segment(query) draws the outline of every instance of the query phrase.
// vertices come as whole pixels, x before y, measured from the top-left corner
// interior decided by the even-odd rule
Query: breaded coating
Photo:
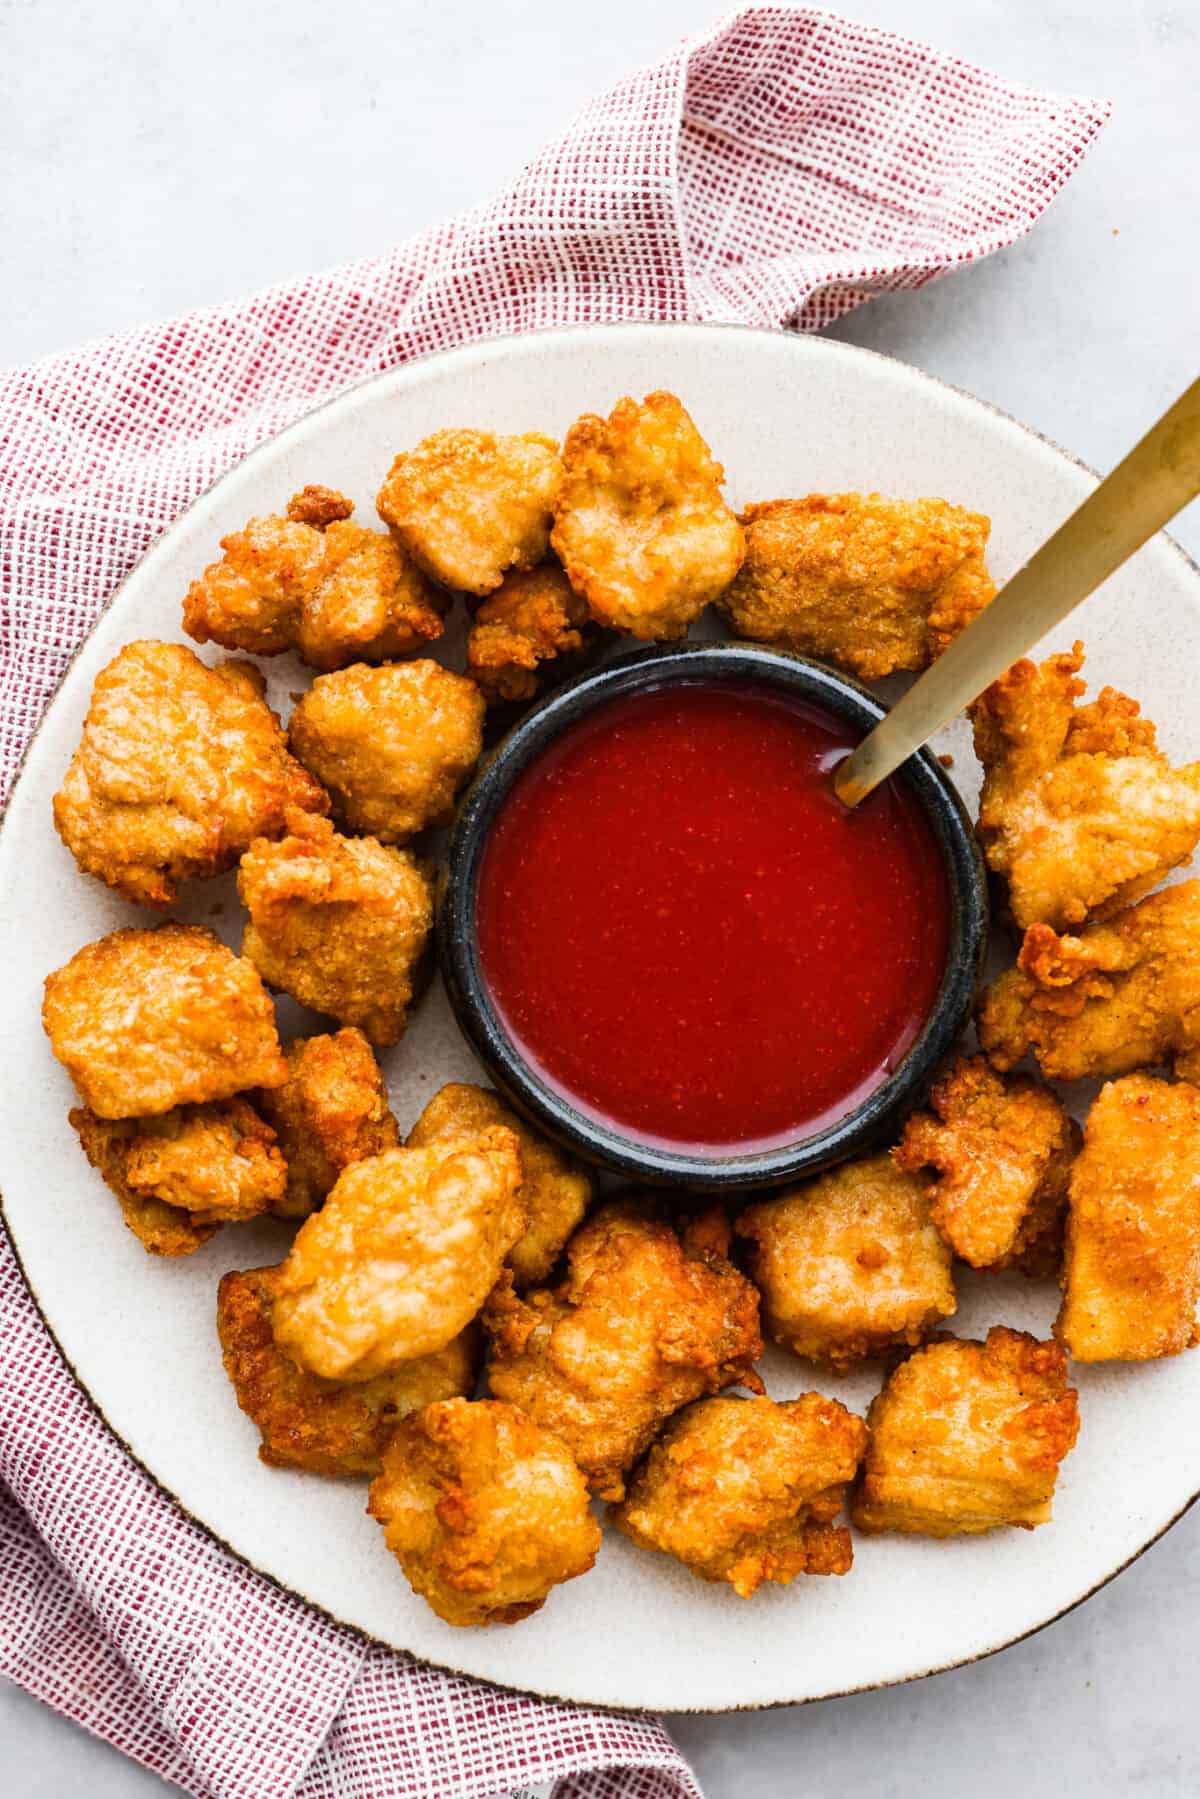
[[[745,553],[742,529],[720,493],[725,474],[679,400],[668,392],[654,392],[638,403],[628,396],[618,402],[607,420],[587,413],[573,425],[562,448],[566,474],[550,540],[574,589],[585,599],[595,620],[643,639],[677,639],[735,577]]]
[[[407,553],[426,574],[447,587],[481,597],[496,590],[509,569],[530,569],[547,555],[552,516],[564,475],[555,440],[541,434],[499,435],[486,431],[462,429],[438,431],[396,458],[377,499],[379,516],[391,527]]]
[[[361,664],[317,678],[292,713],[288,739],[295,757],[330,790],[335,820],[350,831],[368,833],[385,843],[397,843],[428,826],[449,822],[456,795],[481,754],[485,702],[474,682],[427,659],[375,668]]]
[[[1006,1071],[1031,1049],[1046,1076],[1058,1079],[1117,1076],[1173,1059],[1176,1072],[1186,1079],[1200,1079],[1200,882],[1191,879],[1154,894],[1110,920],[1084,926],[1077,935],[1058,935],[1047,925],[1032,925],[1026,933],[1016,967],[1001,975],[983,994],[978,1013],[979,1042],[994,1067]]]
[[[1040,922],[1060,931],[1093,917],[1106,918],[1149,892],[1168,871],[1189,859],[1200,837],[1200,762],[1174,771],[1156,746],[1155,729],[1133,700],[1107,686],[1088,707],[1075,707],[1086,685],[1075,678],[1083,663],[1083,646],[1076,642],[1073,651],[1041,662],[1020,661],[986,691],[971,709],[976,752],[985,770],[978,831],[990,868],[1006,880],[1013,918],[1021,930]]]
[[[567,1246],[568,1275],[560,1286],[515,1297],[510,1277],[495,1289],[483,1314],[492,1343],[487,1379],[494,1394],[516,1405],[567,1443],[594,1491],[614,1501],[624,1495],[624,1477],[666,1419],[694,1399],[736,1384],[762,1390],[752,1365],[761,1352],[757,1294],[715,1245],[728,1242],[728,1231],[710,1234],[704,1226],[684,1239],[649,1203],[627,1198],[605,1204],[578,1229]]]
[[[66,1067],[84,1104],[101,1118],[139,1118],[164,1113],[177,1106],[223,1099],[254,1087],[277,1087],[286,1077],[287,1067],[280,1050],[272,1004],[252,963],[235,955],[206,927],[169,922],[152,929],[124,928],[83,947],[63,967],[46,977],[42,1017],[54,1056]]]
[[[218,1287],[217,1323],[225,1367],[241,1408],[261,1431],[260,1459],[269,1466],[298,1468],[330,1476],[372,1476],[380,1472],[383,1449],[400,1419],[436,1401],[472,1393],[477,1371],[480,1335],[472,1326],[434,1354],[401,1363],[375,1379],[350,1385],[325,1380],[298,1368],[276,1345],[271,1324],[277,1268],[269,1267],[225,1274]]]
[[[893,1372],[867,1412],[870,1438],[861,1481],[850,1502],[851,1522],[862,1532],[896,1531],[939,1537],[979,1533],[1007,1525],[1030,1529],[1050,1521],[1059,1465],[1074,1445],[1078,1430],[1077,1393],[1067,1386],[1067,1357],[1059,1345],[999,1326],[990,1329],[985,1343],[945,1337],[916,1352]]]
[[[292,815],[291,834],[278,843],[257,840],[241,860],[237,890],[251,917],[243,938],[242,951],[266,981],[312,1009],[360,1028],[375,1047],[387,1047],[403,1036],[417,969],[433,923],[432,887],[428,875],[407,851],[385,846],[371,838],[346,838],[336,834],[328,822]]]
[[[248,663],[226,662],[210,669],[186,646],[143,640],[126,645],[97,677],[79,745],[53,803],[54,825],[82,871],[99,878],[130,901],[152,906],[170,905],[182,881],[214,876],[233,866],[253,838],[281,835],[288,808],[325,813],[329,802],[318,782],[289,755],[277,715],[266,705],[262,675]]]
[[[1077,1361],[1146,1360],[1176,1354],[1200,1342],[1195,1310],[1200,1290],[1200,1090],[1184,1081],[1174,1084],[1139,1073],[1105,1085],[1088,1116],[1084,1146],[1072,1172],[1062,1304],[1054,1334]]]
[[[440,1351],[474,1319],[500,1273],[504,1259],[525,1228],[519,1145],[513,1132],[495,1127],[419,1149],[397,1148],[344,1169],[322,1208],[303,1223],[277,1277],[273,1324],[277,1343],[302,1368],[332,1380],[367,1381],[404,1361]]]
[[[383,1472],[372,1483],[367,1511],[383,1525],[387,1543],[412,1587],[447,1624],[461,1626],[515,1623],[540,1609],[554,1586],[590,1570],[601,1542],[600,1528],[589,1509],[587,1487],[564,1445],[513,1407],[493,1400],[468,1401],[459,1397],[434,1404],[402,1421],[385,1450]]]
[[[412,653],[442,634],[445,604],[392,537],[350,522],[353,504],[336,490],[310,485],[292,498],[285,517],[274,515],[251,519],[244,530],[221,539],[224,556],[191,585],[183,605],[183,629],[196,640],[269,656],[295,647],[309,666],[330,671],[354,662],[378,662]]]
[[[672,1555],[705,1581],[729,1583],[741,1598],[750,1598],[765,1580],[787,1586],[799,1574],[845,1574],[853,1563],[850,1531],[832,1525],[867,1447],[867,1426],[838,1402],[810,1393],[779,1405],[768,1398],[715,1397],[699,1401],[674,1417],[631,1479],[625,1501],[610,1514],[615,1525],[639,1547]]]
[[[902,1171],[886,1152],[844,1165],[792,1189],[748,1207],[736,1221],[737,1233],[753,1241],[748,1270],[761,1295],[765,1330],[775,1341],[808,1359],[831,1364],[837,1370],[900,1345],[914,1345],[956,1309],[950,1250],[932,1223],[924,1182]]]
[[[941,499],[899,500],[876,494],[847,493],[775,500],[750,506],[742,516],[747,548],[743,569],[719,605],[735,635],[828,660],[867,681],[926,668],[992,599],[996,589],[983,562],[991,521]]]
[[[89,1160],[119,1200],[126,1223],[151,1254],[189,1254],[210,1238],[221,1223],[248,1219],[276,1208],[284,1193],[287,1169],[273,1131],[246,1099],[242,1098],[179,1108],[155,1117],[106,1121],[82,1107],[68,1114]]]
[[[543,665],[561,657],[577,656],[584,649],[590,616],[585,601],[575,593],[558,563],[548,560],[532,570],[510,573],[495,593],[481,605],[475,615],[467,645],[467,671],[481,689],[488,704],[517,703],[534,699],[540,689]]]
[[[911,1116],[893,1156],[897,1166],[917,1176],[929,1171],[934,1177],[926,1189],[933,1222],[954,1253],[976,1268],[997,1270],[1015,1266],[1033,1277],[1058,1271],[1068,1182],[1082,1136],[1053,1091],[1031,1078],[997,1075],[981,1055],[963,1059],[931,1089],[930,1109]]]
[[[451,1083],[441,1088],[423,1110],[407,1139],[409,1148],[422,1148],[439,1141],[503,1124],[519,1139],[523,1178],[521,1198],[528,1216],[528,1227],[505,1258],[518,1291],[548,1277],[566,1243],[593,1201],[594,1187],[588,1175],[508,1108],[492,1090],[465,1083]]]
[[[399,1145],[398,1127],[389,1108],[384,1077],[368,1041],[360,1030],[348,1026],[336,1033],[293,1040],[285,1051],[289,1078],[279,1087],[257,1096],[261,1111],[274,1128],[287,1163],[286,1192],[273,1209],[284,1216],[303,1218],[320,1206],[344,1168]]]

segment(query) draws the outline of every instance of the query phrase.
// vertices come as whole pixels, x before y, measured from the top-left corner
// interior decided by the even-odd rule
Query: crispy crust
[[[275,1087],[287,1077],[270,1000],[253,965],[229,951],[207,927],[170,923],[151,929],[124,928],[80,949],[65,966],[46,977],[42,1018],[54,1054],[69,1072],[83,1103],[101,1118],[142,1117],[166,1112],[177,1106],[224,1099],[253,1087]]]
[[[348,1026],[336,1033],[294,1040],[285,1051],[289,1077],[282,1086],[258,1095],[258,1105],[274,1128],[287,1161],[286,1192],[274,1209],[283,1215],[303,1218],[320,1206],[344,1168],[398,1146],[397,1124],[390,1110],[382,1071],[363,1032]]]
[[[1091,1108],[1083,1149],[1072,1172],[1063,1301],[1054,1333],[1077,1361],[1144,1360],[1177,1354],[1200,1342],[1196,1313],[1200,1282],[1200,1091],[1186,1082],[1172,1084],[1140,1073],[1106,1084]]]
[[[623,1497],[625,1473],[645,1450],[664,1419],[694,1399],[739,1384],[762,1390],[752,1365],[761,1351],[757,1293],[700,1232],[684,1240],[650,1202],[627,1199],[603,1205],[576,1232],[567,1246],[568,1275],[560,1286],[516,1297],[509,1276],[494,1289],[483,1314],[491,1342],[488,1378],[493,1393],[519,1407],[567,1443],[594,1491],[611,1500]]]
[[[929,1201],[921,1181],[898,1168],[886,1151],[839,1167],[802,1185],[748,1207],[736,1221],[737,1233],[753,1242],[748,1269],[762,1296],[764,1325],[774,1340],[804,1358],[827,1363],[840,1372],[855,1361],[918,1342],[956,1309],[950,1251],[931,1222]]]
[[[601,1530],[589,1510],[586,1486],[563,1443],[513,1407],[494,1401],[453,1400],[433,1405],[403,1421],[385,1452],[383,1473],[372,1483],[367,1511],[384,1526],[386,1540],[412,1586],[444,1621],[457,1627],[517,1622],[540,1609],[553,1586],[589,1571],[600,1546]]]
[[[993,597],[996,589],[983,562],[991,521],[940,499],[898,500],[877,494],[843,493],[774,500],[750,506],[741,516],[746,538],[746,562],[719,605],[735,635],[826,658],[866,680],[926,668]]]
[[[508,570],[534,568],[547,554],[551,520],[563,475],[555,440],[540,434],[504,435],[464,429],[438,431],[396,459],[379,494],[378,510],[416,564],[432,579],[454,589],[482,597],[498,588]]]
[[[582,416],[569,431],[562,453],[566,472],[551,539],[573,589],[584,598],[595,620],[643,639],[677,639],[734,578],[745,554],[742,530],[720,493],[725,474],[676,395],[655,391],[639,403],[628,396],[618,402],[607,420],[591,414]]]
[[[931,1090],[930,1110],[914,1113],[892,1155],[898,1167],[914,1174],[933,1173],[927,1189],[933,1222],[955,1253],[976,1268],[996,1270],[1016,1266],[1031,1277],[1058,1272],[1068,1183],[1082,1134],[1051,1089],[1027,1077],[1000,1077],[983,1057],[962,1058]]]
[[[1154,725],[1141,718],[1137,702],[1107,687],[1089,707],[1076,708],[1085,684],[1076,678],[1083,661],[1082,643],[1069,654],[1015,664],[972,706],[976,752],[985,770],[978,830],[990,868],[1007,881],[1013,919],[1021,930],[1040,922],[1061,931],[1093,917],[1106,919],[1148,893],[1168,871],[1189,859],[1200,837],[1200,762],[1174,771],[1156,746]]]
[[[383,1451],[400,1419],[433,1402],[472,1392],[479,1360],[479,1334],[471,1327],[436,1353],[404,1363],[371,1381],[347,1385],[324,1380],[297,1367],[276,1345],[271,1326],[276,1268],[228,1272],[217,1287],[217,1326],[225,1367],[241,1408],[261,1431],[260,1459],[270,1466],[299,1468],[328,1476],[369,1477],[380,1472]]]
[[[243,953],[270,985],[344,1024],[359,1026],[375,1047],[387,1047],[403,1036],[418,969],[433,923],[432,889],[428,875],[409,853],[371,839],[338,836],[328,822],[292,815],[290,834],[279,843],[257,840],[242,859],[237,890],[250,915],[242,943]]]
[[[469,1084],[453,1083],[444,1086],[427,1104],[407,1138],[409,1148],[418,1148],[500,1124],[513,1132],[519,1141],[523,1175],[521,1198],[529,1219],[527,1228],[508,1253],[506,1262],[518,1291],[548,1278],[565,1244],[586,1213],[595,1195],[592,1180],[500,1101],[493,1091]]]
[[[699,1401],[673,1417],[630,1481],[625,1500],[609,1514],[618,1528],[641,1548],[670,1554],[704,1580],[729,1583],[741,1598],[749,1598],[765,1580],[787,1586],[798,1574],[844,1574],[853,1563],[849,1531],[832,1526],[867,1446],[867,1426],[837,1402],[811,1393],[779,1405],[767,1398],[715,1397]]]
[[[397,844],[428,826],[447,823],[453,814],[455,797],[480,756],[485,702],[474,682],[428,659],[376,668],[358,665],[318,677],[292,713],[288,735],[293,754],[330,792],[335,820],[348,831],[369,833],[383,843]]]
[[[467,644],[467,672],[478,685],[489,705],[524,702],[536,698],[545,672],[543,664],[579,655],[584,647],[590,619],[587,603],[575,593],[558,563],[548,561],[531,570],[511,573],[476,613]]]
[[[229,661],[209,669],[185,646],[143,640],[126,645],[97,677],[79,745],[52,805],[56,828],[81,869],[136,903],[160,908],[171,903],[181,882],[215,876],[233,865],[254,837],[281,835],[288,809],[327,812],[329,800],[317,782],[288,754],[278,718],[265,702],[263,676],[249,664]]]
[[[985,1343],[945,1337],[916,1352],[895,1371],[868,1410],[870,1442],[861,1480],[849,1506],[852,1524],[867,1534],[891,1530],[939,1537],[979,1533],[1006,1525],[1030,1529],[1050,1520],[1059,1465],[1074,1445],[1078,1431],[1077,1394],[1067,1386],[1067,1359],[1059,1345],[999,1326],[990,1329]]]

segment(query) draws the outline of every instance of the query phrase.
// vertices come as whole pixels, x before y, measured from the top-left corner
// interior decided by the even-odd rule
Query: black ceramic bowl
[[[786,1145],[741,1153],[693,1152],[631,1138],[577,1109],[526,1061],[494,1011],[481,967],[476,927],[477,882],[489,830],[515,780],[565,730],[610,700],[671,685],[729,683],[766,689],[821,708],[866,734],[886,711],[866,689],[824,665],[743,643],[684,644],[626,654],[562,687],[528,713],[499,745],[462,799],[453,831],[438,920],[439,957],[447,991],[460,1025],[506,1099],[559,1144],[614,1172],[639,1181],[704,1189],[741,1189],[781,1184],[844,1160],[885,1136],[921,1098],[931,1078],[967,1023],[986,947],[988,918],[985,875],[971,825],[954,785],[931,752],[921,751],[901,773],[930,821],[944,857],[950,900],[950,932],[947,965],[932,1012],[918,1038],[897,1068],[862,1104],[832,1125]]]

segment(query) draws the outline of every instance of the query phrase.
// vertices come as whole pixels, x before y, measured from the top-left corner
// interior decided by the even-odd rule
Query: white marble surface
[[[0,227],[9,273],[0,296],[0,360],[11,361],[376,248],[497,187],[590,93],[720,13],[711,0],[609,0],[603,9],[547,0],[299,0],[154,0],[0,0]],[[1095,464],[1106,465],[1196,372],[1195,95],[1200,69],[1200,9],[1185,0],[847,0],[849,9],[1035,84],[1111,95],[1117,115],[1086,165],[1031,238],[1008,253],[921,294],[877,303],[839,326],[838,335],[910,360],[1008,409]],[[1196,1513],[1081,1611],[989,1662],[910,1687],[790,1711],[678,1721],[677,1734],[711,1799],[893,1799],[963,1790],[975,1799],[1058,1799],[1063,1791],[1182,1799],[1200,1786],[1193,1647],[1200,1600],[1200,1513]],[[163,1786],[9,1687],[0,1686],[0,1790],[16,1799],[136,1799]],[[1200,506],[1177,534],[1200,554]]]

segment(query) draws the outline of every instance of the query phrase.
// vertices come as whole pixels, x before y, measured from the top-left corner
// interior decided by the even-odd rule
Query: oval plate
[[[75,745],[95,675],[125,641],[144,635],[178,640],[180,601],[191,578],[219,553],[218,539],[312,480],[342,487],[371,521],[374,496],[395,452],[441,426],[562,432],[581,410],[607,410],[619,395],[668,388],[683,397],[726,469],[733,503],[840,488],[944,495],[992,515],[991,569],[1003,581],[1095,484],[1093,475],[1040,438],[975,400],[888,359],[828,341],[726,327],[635,326],[563,330],[447,352],[356,388],[260,448],[193,505],[132,573],[75,661],[30,750],[0,835],[0,964],[5,971],[0,1100],[0,1181],[8,1224],[33,1291],[70,1365],[116,1433],[186,1510],[247,1562],[348,1625],[430,1661],[517,1688],[594,1704],[662,1710],[720,1710],[801,1701],[918,1676],[992,1652],[1046,1623],[1113,1576],[1187,1507],[1200,1485],[1200,1354],[1148,1366],[1081,1369],[1082,1437],[1064,1468],[1052,1526],[970,1540],[857,1539],[851,1575],[763,1589],[750,1605],[609,1532],[595,1571],[553,1594],[543,1611],[514,1629],[451,1630],[413,1596],[364,1511],[363,1487],[265,1468],[256,1458],[257,1434],[233,1403],[214,1337],[214,1288],[224,1269],[278,1260],[288,1240],[280,1226],[228,1227],[194,1257],[168,1264],[144,1254],[65,1123],[73,1095],[40,1030],[41,979],[85,942],[141,915],[77,871],[51,828],[50,800]],[[1189,694],[1200,659],[1200,576],[1171,542],[1158,538],[1091,600],[1052,647],[1085,638],[1092,691],[1111,681],[1140,698],[1174,760],[1200,752]],[[479,1077],[436,989],[385,1066],[402,1130],[444,1080]],[[1053,1288],[964,1276],[956,1330],[974,1335],[996,1321],[1045,1333],[1057,1307]],[[772,1351],[763,1375],[777,1398],[817,1386],[862,1409],[880,1382],[878,1369],[837,1382]],[[236,944],[240,919],[229,879],[190,890],[177,915],[212,923]],[[976,800],[977,769],[961,723],[941,741],[969,804]],[[308,677],[288,657],[266,663],[273,703],[284,710]],[[285,1033],[306,1023],[290,1002],[280,1007]]]

